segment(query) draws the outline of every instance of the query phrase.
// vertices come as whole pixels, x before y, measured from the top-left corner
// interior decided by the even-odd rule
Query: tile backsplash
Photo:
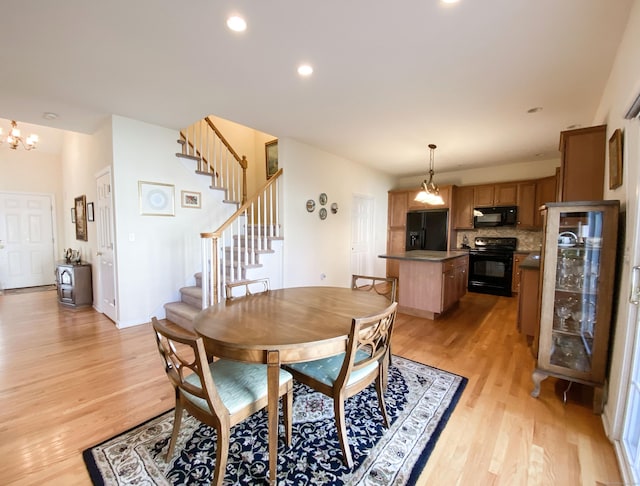
[[[542,243],[542,230],[520,230],[512,228],[498,227],[500,228],[481,228],[473,230],[458,230],[456,237],[456,248],[461,248],[464,236],[466,235],[470,245],[473,249],[474,243],[474,239],[479,236],[498,237],[514,237],[518,239],[517,251],[540,251]]]

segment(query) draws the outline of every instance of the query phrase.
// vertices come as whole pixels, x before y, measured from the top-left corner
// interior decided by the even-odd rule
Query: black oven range
[[[476,292],[504,296],[511,296],[513,261],[513,254],[517,247],[517,238],[497,237],[475,237],[474,248],[469,250],[469,257],[468,290],[472,292]]]

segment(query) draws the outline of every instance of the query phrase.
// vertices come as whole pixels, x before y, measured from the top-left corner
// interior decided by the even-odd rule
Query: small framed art
[[[618,187],[622,184],[622,172],[623,168],[622,157],[622,133],[620,129],[616,129],[609,140],[609,189],[614,189]]]
[[[201,192],[184,191],[184,189],[181,193],[181,206],[185,208],[201,208]]]
[[[278,170],[278,139],[265,143],[266,176],[267,179],[271,178]]]
[[[94,222],[94,204],[92,201],[91,203],[87,203],[87,218],[89,222]]]
[[[174,186],[169,184],[157,183],[154,182],[138,181],[139,191],[139,207],[141,215],[171,216],[175,216],[175,205]]]
[[[87,225],[86,204],[86,196],[82,195],[75,198],[75,202],[74,206],[75,212],[75,220],[76,240],[88,241]]]

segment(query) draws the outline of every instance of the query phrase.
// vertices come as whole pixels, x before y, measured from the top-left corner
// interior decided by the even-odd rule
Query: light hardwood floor
[[[539,400],[530,397],[533,361],[525,341],[515,329],[516,299],[468,293],[458,308],[437,322],[398,314],[393,341],[393,353],[465,376],[470,380],[418,483],[425,485],[621,485],[614,449],[605,436],[600,417],[592,414],[588,398],[570,396],[565,406],[562,401],[563,382],[550,378],[544,382]],[[90,309],[72,310],[57,307],[55,291],[0,296],[0,483],[27,485],[90,485],[81,454],[82,450],[173,407],[173,396],[158,355],[149,324],[118,331],[110,320]]]

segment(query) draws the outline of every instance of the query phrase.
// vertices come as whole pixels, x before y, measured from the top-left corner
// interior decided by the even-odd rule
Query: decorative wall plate
[[[326,204],[328,199],[326,193],[321,193],[319,197],[319,202],[321,205],[325,205]]]
[[[331,211],[333,214],[337,214],[338,210],[338,204],[334,202],[334,203],[331,204]]]
[[[319,216],[321,220],[322,220],[326,219],[327,215],[327,211],[326,208],[321,208],[319,211]]]
[[[313,212],[315,208],[316,204],[314,200],[310,199],[306,201],[306,208],[308,212]]]

